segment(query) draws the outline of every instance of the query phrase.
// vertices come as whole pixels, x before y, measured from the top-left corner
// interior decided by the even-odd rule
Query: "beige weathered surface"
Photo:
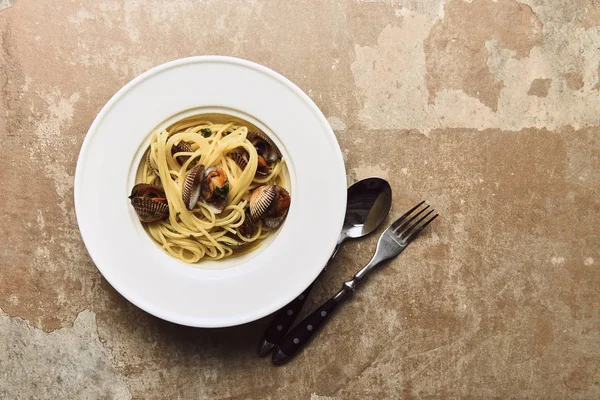
[[[20,0],[0,12],[0,205],[0,398],[45,398],[388,399],[405,398],[600,398],[600,3],[596,0],[504,0],[188,1],[140,0],[80,1]],[[153,66],[176,58],[202,54],[234,55],[262,63],[289,77],[314,99],[334,128],[345,157],[349,183],[372,174],[388,178],[394,189],[393,217],[424,197],[440,211],[442,217],[408,251],[374,275],[302,355],[286,367],[276,368],[255,356],[255,347],[268,319],[231,329],[199,330],[172,325],[145,314],[119,296],[95,269],[80,239],[73,208],[73,175],[80,144],[97,112],[124,83]],[[314,308],[369,258],[377,237],[347,244],[308,302]]]

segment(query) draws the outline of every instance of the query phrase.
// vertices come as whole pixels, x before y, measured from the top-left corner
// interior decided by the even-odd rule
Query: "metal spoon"
[[[389,183],[381,178],[373,177],[358,181],[348,188],[346,213],[343,227],[332,255],[325,267],[336,255],[343,242],[349,239],[356,239],[367,235],[372,232],[381,224],[388,214],[391,207],[392,193]],[[266,330],[259,348],[259,356],[265,357],[285,335],[303,306],[312,288],[314,282],[300,295],[277,313],[275,317]]]

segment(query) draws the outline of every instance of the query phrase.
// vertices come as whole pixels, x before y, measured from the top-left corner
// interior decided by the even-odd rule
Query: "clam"
[[[163,188],[159,186],[144,183],[140,183],[135,185],[132,189],[131,194],[128,198],[132,199],[135,197],[156,197],[163,198],[165,197],[165,193]]]
[[[282,157],[279,150],[273,141],[266,135],[261,132],[252,132],[247,136],[256,149],[258,154],[263,157],[266,162],[269,166]]]
[[[238,147],[231,153],[231,157],[242,170],[244,170],[248,163],[249,156],[246,150],[242,147]],[[257,167],[256,174],[262,176],[266,176],[271,172],[271,168],[268,164],[263,156],[259,154],[258,157],[258,163]]]
[[[187,174],[184,183],[182,191],[182,199],[184,203],[188,210],[192,210],[195,206],[200,198],[201,188],[202,181],[204,177],[204,165],[200,164],[191,169]]]
[[[285,218],[287,214],[291,200],[289,193],[283,187],[275,185],[265,185],[259,187],[253,191],[249,201],[250,207],[250,215],[254,221],[262,220],[265,225],[270,228],[277,228]]]
[[[134,186],[130,195],[131,203],[137,214],[140,221],[148,223],[154,222],[166,218],[169,214],[169,208],[164,190],[160,187],[154,185],[141,183]]]
[[[242,147],[238,147],[233,151],[230,154],[231,157],[239,167],[243,170],[245,169],[248,163],[249,156],[246,150]]]
[[[258,163],[257,167],[256,174],[262,176],[267,176],[271,172],[271,168],[267,163],[264,157],[260,155],[258,155]]]
[[[209,205],[215,214],[220,214],[224,209],[226,205],[229,192],[229,184],[227,176],[223,169],[215,167],[207,168],[201,187],[201,192],[203,200]]]
[[[254,220],[252,218],[248,209],[245,213],[245,218],[243,223],[238,229],[239,232],[243,237],[250,238],[256,233],[257,227]]]
[[[169,214],[169,207],[165,198],[137,197],[135,197],[130,200],[140,220],[140,221],[148,223],[154,222],[166,218]]]
[[[171,147],[171,152],[174,157],[176,153],[187,152],[191,153],[194,151],[193,150],[190,144],[184,141],[180,141],[180,142],[176,144]],[[177,161],[181,163],[181,165],[186,162],[189,157],[188,155],[178,155],[180,156],[176,157]]]

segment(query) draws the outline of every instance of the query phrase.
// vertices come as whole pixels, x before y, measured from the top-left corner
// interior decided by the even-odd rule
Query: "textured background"
[[[368,0],[324,1],[0,0],[0,33],[0,213],[0,398],[137,398],[294,399],[501,398],[600,399],[600,2],[596,0]],[[332,124],[344,153],[349,183],[372,174],[388,178],[395,190],[392,216],[425,197],[442,215],[422,239],[371,278],[308,349],[293,362],[279,369],[254,354],[267,319],[232,329],[196,330],[159,321],[132,306],[110,287],[91,262],[79,236],[73,206],[73,175],[80,145],[97,112],[122,85],[150,67],[180,57],[204,54],[232,55],[263,63],[291,79],[310,95]],[[376,236],[346,245],[314,292],[309,307],[323,300],[371,256]]]

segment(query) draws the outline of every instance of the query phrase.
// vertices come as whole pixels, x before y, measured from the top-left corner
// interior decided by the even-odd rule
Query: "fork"
[[[400,254],[421,232],[424,228],[437,218],[438,214],[431,216],[434,211],[429,205],[420,208],[426,201],[422,201],[404,214],[394,222],[383,232],[378,241],[375,253],[370,262],[358,272],[354,276],[351,280],[344,282],[342,289],[334,296],[324,303],[289,332],[275,349],[272,356],[272,362],[276,365],[280,365],[290,360],[297,352],[303,348],[325,322],[329,320],[330,316],[340,303],[347,298],[349,294],[353,293],[360,282],[373,270],[384,262]]]

